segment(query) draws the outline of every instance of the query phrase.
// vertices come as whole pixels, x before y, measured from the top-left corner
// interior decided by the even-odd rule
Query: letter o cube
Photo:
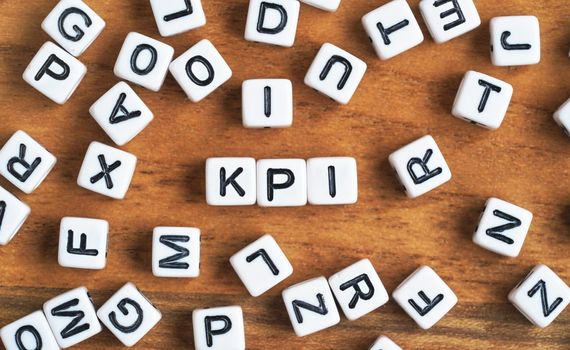
[[[38,310],[26,316],[3,327],[0,331],[0,337],[6,349],[7,350],[23,350],[30,349],[53,350],[61,350],[58,345],[45,316],[42,311]]]

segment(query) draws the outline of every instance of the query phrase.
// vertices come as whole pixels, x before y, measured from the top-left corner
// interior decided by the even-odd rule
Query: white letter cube
[[[430,267],[422,266],[415,271],[395,289],[392,295],[394,299],[415,322],[423,329],[429,329],[445,316],[457,303],[457,297],[442,279]]]
[[[45,316],[42,311],[36,311],[28,315],[3,327],[0,331],[0,337],[6,349],[7,350],[24,350],[29,349],[56,350],[60,349],[52,332]]]
[[[160,90],[167,74],[169,65],[171,63],[174,53],[174,49],[170,46],[159,41],[136,32],[132,32],[127,35],[115,64],[114,69],[114,74],[118,77],[156,92]]]
[[[505,256],[514,257],[519,255],[529,229],[533,217],[532,213],[527,210],[502,200],[495,198],[491,198],[487,200],[485,209],[482,215],[477,229],[473,237],[474,243],[488,250]]]
[[[230,262],[240,279],[252,296],[256,297],[261,295],[288,277],[293,273],[293,268],[286,256],[272,236],[267,234],[250,244],[236,253],[230,258]]]
[[[339,8],[341,0],[301,0],[301,2],[328,12],[334,12]]]
[[[53,155],[26,133],[20,130],[13,134],[0,151],[0,174],[2,175],[15,186],[26,194],[32,193],[43,181],[51,171],[56,163],[56,157]]]
[[[473,0],[421,0],[419,5],[422,16],[434,41],[439,44],[445,42],[462,35],[478,27],[481,23],[479,15]]]
[[[161,277],[176,277],[180,278],[193,277],[198,277],[200,270],[200,252],[201,234],[200,229],[189,227],[155,227],[153,231],[152,256],[152,271],[154,276]]]
[[[132,347],[150,331],[161,319],[162,315],[158,309],[137,289],[135,285],[129,282],[120,289],[97,310],[97,315],[103,324],[127,347]]]
[[[109,225],[105,220],[75,217],[65,217],[61,220],[58,253],[58,261],[61,266],[74,268],[102,270],[106,264]]]
[[[157,26],[161,36],[166,37],[186,32],[193,29],[206,25],[206,19],[201,2],[201,0],[171,0],[167,1],[163,0],[150,0],[151,5]]]
[[[375,342],[369,349],[370,350],[402,350],[399,346],[386,336],[380,336]]]
[[[508,298],[519,311],[531,322],[540,328],[544,328],[551,324],[563,311],[567,307],[570,302],[570,287],[547,266],[542,264],[534,267],[528,275],[509,293]]]
[[[209,40],[203,39],[189,49],[177,58],[171,63],[169,68],[171,73],[191,101],[198,102],[207,96],[231,78],[232,74],[231,69],[218,51]]]
[[[243,314],[240,306],[228,306],[226,307],[221,307],[201,309],[196,309],[193,311],[192,318],[194,338],[194,346],[196,350],[246,350]]]
[[[251,79],[243,82],[242,87],[242,116],[243,126],[247,128],[283,128],[290,127],[293,122],[293,99],[292,84],[290,80],[284,79]]]
[[[329,43],[324,43],[312,63],[304,79],[304,83],[308,86],[342,104],[347,104],[352,97],[366,72],[367,66],[365,62],[353,55]]]
[[[132,88],[126,82],[120,82],[115,85],[102,96],[90,107],[89,112],[95,120],[113,141],[120,146],[124,145],[130,141],[144,129],[154,118],[153,114]]]
[[[93,42],[99,35],[105,27],[105,21],[81,0],[61,0],[44,20],[41,26],[44,31],[55,41],[71,54],[76,57],[82,54]]]
[[[254,158],[244,157],[215,157],[206,159],[206,200],[209,205],[220,206],[252,205],[256,203],[256,162]]]
[[[418,45],[423,42],[424,37],[420,27],[409,5],[406,0],[394,0],[383,5],[363,16],[362,21],[363,26],[369,37],[376,52],[380,59],[386,60],[406,51]]]
[[[358,187],[357,168],[356,159],[349,157],[320,157],[308,159],[307,164],[308,202],[313,205],[353,204],[357,202],[358,196]]]
[[[299,1],[283,0],[250,0],[249,5],[244,36],[246,40],[256,42],[276,45],[286,47],[292,47],[294,43],[297,29],[300,7]]]
[[[569,99],[555,112],[554,116],[554,119],[557,124],[562,127],[566,134],[570,136],[570,99]]]
[[[345,315],[350,320],[355,320],[375,310],[385,304],[389,301],[389,296],[371,262],[367,259],[362,259],[328,278],[328,281],[334,295]]]
[[[540,29],[539,20],[534,16],[505,16],[492,18],[490,22],[491,48],[491,59],[493,64],[497,66],[509,66],[528,65],[539,64],[541,56]]]
[[[402,184],[404,185],[406,193],[410,198],[415,198],[432,190],[442,185],[451,179],[451,172],[444,158],[435,141],[429,134],[405,146],[396,151],[389,156],[389,161],[391,165],[395,170]]]
[[[93,303],[89,294],[85,287],[79,287],[62,294],[45,302],[43,306],[43,311],[46,317],[58,344],[62,348],[67,348],[77,344],[101,332],[102,328],[97,317]]]
[[[100,194],[117,199],[123,199],[129,187],[135,170],[137,159],[134,155],[98,142],[92,142],[89,146],[79,173],[77,182],[79,186]]]
[[[302,159],[265,159],[257,161],[257,202],[259,206],[268,207],[303,206],[307,204],[307,174],[306,161]]]
[[[6,190],[0,186],[0,245],[7,245],[19,230],[26,220],[32,210],[28,206]]]
[[[282,292],[283,299],[291,322],[296,335],[300,337],[308,335],[325,329],[334,326],[340,322],[340,316],[328,283],[325,277],[319,277],[293,285],[287,288]]]
[[[23,74],[23,78],[28,84],[53,101],[62,105],[70,98],[87,72],[86,66],[74,57],[52,42],[46,42],[39,50],[28,65]]]
[[[510,103],[513,92],[513,87],[509,84],[503,81],[481,73],[473,71],[468,71],[465,75],[460,85],[453,105],[452,114],[456,117],[486,128],[495,130],[499,128],[504,118]]]

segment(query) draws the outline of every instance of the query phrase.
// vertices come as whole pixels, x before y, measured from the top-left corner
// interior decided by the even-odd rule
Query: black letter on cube
[[[191,81],[195,84],[199,86],[206,86],[210,84],[214,80],[215,74],[213,67],[209,61],[201,55],[197,55],[189,59],[185,66],[187,75]],[[203,64],[206,69],[208,73],[208,77],[205,79],[200,79],[193,73],[192,68],[193,64],[197,62]]]
[[[112,311],[109,315],[109,319],[112,325],[120,331],[124,333],[133,333],[139,328],[143,321],[143,311],[140,305],[135,301],[129,298],[123,298],[117,305],[117,307],[122,314],[126,316],[130,313],[129,312],[125,305],[131,305],[135,310],[137,317],[133,324],[128,326],[124,326],[120,324],[117,320],[115,311]]]
[[[21,182],[25,182],[41,162],[43,160],[39,157],[35,158],[31,165],[25,160],[26,149],[26,145],[20,143],[19,155],[10,159],[7,164],[7,168],[10,173],[17,179]],[[24,168],[25,172],[21,174],[14,168],[17,163]]]
[[[125,93],[121,93],[111,113],[109,120],[110,124],[117,124],[124,121],[138,117],[142,114],[140,110],[130,112],[123,104],[125,100],[127,95]],[[121,111],[122,115],[117,116]]]
[[[121,165],[121,161],[116,161],[109,166],[107,164],[104,155],[100,154],[98,158],[102,171],[90,178],[90,182],[93,184],[97,182],[104,177],[107,189],[112,189],[114,187],[110,173],[116,169]]]
[[[150,45],[146,44],[139,44],[135,49],[132,54],[130,62],[131,67],[132,71],[139,75],[146,75],[151,72],[154,68],[157,62],[158,54],[156,49]],[[151,58],[146,68],[139,68],[137,64],[137,60],[140,53],[145,50],[149,51],[151,55]]]
[[[87,323],[77,326],[85,316],[84,311],[77,310],[65,311],[70,308],[79,304],[79,300],[75,298],[56,307],[51,310],[51,314],[54,316],[63,317],[73,317],[73,319],[60,333],[61,337],[65,339],[83,332],[89,329],[90,325]]]
[[[485,88],[481,99],[478,108],[478,110],[480,113],[484,111],[486,105],[490,95],[491,91],[495,92],[500,93],[502,89],[500,87],[493,84],[480,79],[478,83]]]
[[[533,297],[540,289],[541,295],[542,308],[544,317],[548,317],[562,302],[564,300],[560,297],[556,298],[554,302],[549,306],[547,298],[547,294],[546,283],[541,279],[532,289],[527,292],[528,296]]]
[[[19,350],[27,350],[28,348],[23,344],[22,337],[25,332],[29,332],[34,338],[35,343],[36,345],[33,349],[38,350],[42,349],[43,345],[42,339],[37,329],[30,325],[26,325],[21,327],[17,330],[15,334],[15,338],[16,346],[17,346]]]
[[[161,259],[159,262],[159,268],[180,269],[189,269],[189,264],[185,262],[179,262],[178,260],[182,259],[189,256],[189,250],[174,243],[175,242],[187,242],[191,239],[187,236],[181,235],[167,235],[159,237],[159,242],[174,250],[178,252],[178,253],[169,257]]]
[[[511,36],[511,32],[509,31],[504,31],[501,35],[501,40],[500,40],[502,48],[506,50],[530,50],[532,46],[533,45],[527,44],[508,44],[507,39]]]
[[[264,113],[267,118],[269,118],[271,115],[271,87],[269,86],[265,86],[264,89]]]
[[[265,2],[260,3],[260,9],[257,26],[257,32],[265,34],[278,34],[284,29],[287,24],[288,17],[287,13],[285,9],[282,5],[271,3]],[[264,27],[265,18],[267,9],[270,9],[278,11],[280,15],[280,22],[276,27],[272,28],[268,28]]]
[[[429,299],[425,293],[426,292],[420,291],[418,294],[422,300],[426,303],[426,307],[422,308],[412,299],[407,300],[411,305],[420,315],[420,316],[424,316],[432,310],[437,304],[441,302],[444,298],[443,294],[439,294],[432,300]]]
[[[218,316],[206,316],[204,320],[205,323],[206,341],[208,347],[213,347],[213,336],[218,335],[226,334],[230,331],[232,327],[232,323],[230,318],[224,315]],[[212,329],[212,323],[217,321],[225,323],[221,329]]]
[[[274,197],[274,190],[279,189],[285,189],[291,187],[295,181],[295,177],[293,173],[290,169],[275,169],[271,168],[267,170],[267,195],[268,201],[273,201]],[[287,179],[284,183],[278,184],[274,184],[274,179],[275,175],[286,175]]]
[[[408,161],[407,168],[409,174],[416,185],[424,182],[442,173],[442,168],[439,167],[433,170],[429,170],[427,164],[433,153],[433,149],[428,149],[422,159],[416,157],[412,158]],[[414,165],[419,165],[423,173],[422,175],[418,176],[413,169]]]
[[[356,306],[359,299],[366,300],[370,300],[373,296],[375,291],[374,287],[367,274],[362,274],[340,285],[340,290],[343,291],[349,288],[354,288],[355,294],[349,303],[349,308],[353,310]],[[363,281],[369,291],[365,294],[359,285]]]
[[[191,5],[191,1],[189,0],[184,0],[185,5],[185,9],[174,13],[173,14],[165,15],[163,18],[165,22],[171,21],[185,16],[190,15],[193,13],[193,9]]]
[[[381,22],[378,22],[376,26],[379,30],[385,45],[390,45],[391,41],[389,37],[390,34],[409,25],[409,20],[405,19],[390,27],[386,28],[385,29]]]
[[[338,63],[344,65],[344,72],[342,76],[337,85],[337,90],[342,90],[351,74],[353,68],[351,63],[345,58],[337,55],[333,55],[327,62],[324,68],[319,77],[321,81],[325,80],[328,75],[334,64]]]
[[[226,188],[231,184],[240,197],[242,197],[246,194],[242,187],[237,183],[236,179],[243,171],[242,167],[237,168],[232,174],[229,178],[226,178],[226,170],[223,166],[220,169],[220,196],[225,197],[227,192]]]
[[[319,302],[319,306],[315,306],[306,302],[298,300],[294,300],[292,303],[297,322],[300,324],[303,323],[303,317],[300,308],[302,308],[316,313],[322,315],[328,314],[328,310],[325,304],[323,294],[319,293],[315,296]]]
[[[67,253],[78,255],[97,256],[99,253],[97,249],[87,249],[87,237],[85,233],[80,234],[80,241],[79,248],[74,248],[73,245],[74,232],[72,230],[68,230],[67,247]]]
[[[438,0],[433,3],[434,7],[438,7],[447,3],[451,2],[453,7],[450,9],[445,11],[440,14],[440,18],[445,18],[456,13],[458,18],[454,21],[450,23],[444,25],[444,31],[447,31],[464,23],[466,20],[462,11],[458,3],[458,0]]]
[[[268,266],[271,271],[275,276],[279,275],[279,271],[272,260],[264,249],[260,249],[258,250],[252,254],[246,257],[246,261],[249,263],[256,259],[257,257],[261,257]]]
[[[61,35],[66,39],[71,41],[76,42],[82,39],[85,33],[76,25],[71,26],[75,32],[75,35],[71,35],[65,31],[64,23],[67,17],[72,14],[77,14],[81,16],[85,23],[86,27],[90,27],[92,25],[92,21],[88,15],[83,11],[75,7],[71,7],[63,11],[59,18],[58,23],[58,28]]]
[[[56,80],[64,80],[68,77],[70,72],[70,67],[62,59],[58,58],[55,54],[51,54],[34,77],[35,81],[39,81],[43,76],[45,74]],[[60,73],[55,72],[50,68],[53,63],[57,64],[60,67],[61,71]]]
[[[505,243],[510,244],[514,243],[513,239],[499,233],[521,226],[521,221],[517,218],[510,215],[499,210],[494,210],[493,215],[500,218],[509,221],[509,223],[487,229],[486,232],[487,235]]]

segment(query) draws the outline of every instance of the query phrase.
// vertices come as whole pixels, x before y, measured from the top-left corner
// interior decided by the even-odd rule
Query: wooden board
[[[194,308],[239,304],[244,310],[248,349],[366,349],[379,334],[387,334],[406,349],[570,349],[570,313],[567,309],[549,328],[541,330],[531,325],[506,299],[506,295],[536,263],[545,263],[570,283],[570,141],[552,119],[552,114],[570,95],[570,17],[567,0],[528,1],[524,0],[477,1],[483,24],[472,32],[443,45],[434,44],[420,19],[426,42],[389,62],[377,59],[360,24],[360,17],[386,1],[344,0],[338,12],[330,14],[302,4],[295,47],[289,49],[246,42],[243,37],[248,1],[204,0],[207,26],[172,38],[160,39],[148,1],[88,1],[107,22],[107,28],[81,58],[89,72],[70,101],[62,107],[54,104],[27,85],[20,76],[35,53],[48,38],[39,25],[56,1],[43,0],[0,1],[0,82],[0,144],[19,128],[26,131],[57,156],[57,166],[33,195],[24,195],[1,178],[0,184],[16,194],[32,207],[32,215],[10,245],[0,248],[0,325],[4,325],[40,308],[45,300],[72,288],[85,284],[99,306],[128,280],[134,282],[163,312],[163,321],[136,346],[140,349],[185,349],[193,347],[191,313]],[[150,126],[123,149],[138,155],[139,163],[127,199],[117,202],[77,187],[76,178],[88,144],[94,140],[112,143],[87,112],[90,105],[117,81],[112,67],[127,32],[136,31],[167,42],[180,54],[203,37],[212,40],[234,71],[232,79],[199,104],[190,103],[170,75],[160,93],[134,88],[156,115]],[[353,323],[343,319],[338,326],[305,338],[295,337],[279,294],[284,287],[319,275],[328,276],[361,258],[371,258],[390,292],[420,264],[431,265],[458,295],[459,303],[434,329],[422,332],[394,302]],[[351,206],[282,208],[278,209],[207,207],[204,196],[204,159],[214,156],[248,156],[262,158],[332,156],[354,156],[359,166],[359,203]],[[387,161],[389,153],[428,132],[435,137],[453,173],[452,182],[414,201],[405,197]],[[514,97],[502,127],[493,133],[450,116],[451,105],[464,72],[474,69],[505,80],[514,85]],[[487,197],[497,196],[531,210],[535,216],[520,257],[506,259],[475,246],[470,240]],[[229,256],[264,233],[274,234],[295,268],[294,275],[259,299],[250,297],[228,263]],[[108,219],[111,227],[108,266],[99,273],[62,268],[57,264],[58,224],[63,216],[82,216]],[[295,108],[294,127],[282,130],[246,130],[241,125],[241,82],[247,78],[280,77],[293,80]],[[303,85],[303,78],[315,54],[324,41],[334,43],[368,62],[368,70],[350,105],[341,106]],[[511,68],[492,67],[489,56],[489,20],[496,15],[534,14],[541,22],[543,59],[539,65]],[[151,273],[151,231],[157,225],[197,226],[203,231],[201,276],[197,279],[177,280],[154,278]],[[83,349],[119,349],[122,345],[107,331],[77,346]],[[419,20],[418,0],[409,1]]]

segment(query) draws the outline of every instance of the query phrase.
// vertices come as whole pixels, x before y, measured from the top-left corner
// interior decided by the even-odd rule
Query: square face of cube
[[[539,64],[541,56],[540,29],[539,22],[535,16],[506,16],[492,18],[490,22],[491,44],[491,59],[493,64],[497,66],[513,66]]]
[[[81,287],[64,293],[44,303],[43,307],[43,311],[46,317],[58,344],[62,348],[67,348],[77,344],[101,332],[102,328],[97,317],[93,303],[85,287]]]
[[[392,295],[394,299],[415,322],[423,329],[429,329],[445,316],[457,303],[457,297],[442,279],[430,268],[426,266],[421,266],[396,288]]]
[[[569,99],[555,112],[554,116],[554,119],[558,125],[562,127],[566,134],[570,136],[570,99]]]
[[[199,277],[200,267],[200,246],[201,240],[200,236],[201,232],[198,228],[186,227],[156,227],[153,231],[152,258],[152,267],[153,275],[159,277],[176,277],[180,278],[195,277]]]
[[[106,196],[117,199],[123,199],[129,187],[135,170],[137,159],[134,155],[98,142],[92,142],[87,151],[81,168],[79,174],[77,183],[81,187]]]
[[[97,310],[97,315],[101,321],[125,346],[129,347],[133,346],[149,332],[160,320],[162,316],[160,312],[132,283],[127,283]]]
[[[40,144],[23,131],[18,131],[13,134],[0,151],[0,174],[4,177],[19,189],[25,193],[30,194],[39,186],[51,171],[56,163],[56,158]]]
[[[296,335],[300,337],[308,335],[325,329],[334,326],[340,322],[340,316],[327,281],[325,277],[318,277],[286,288],[282,293],[283,299],[291,322]]]
[[[196,350],[246,350],[243,314],[240,306],[228,306],[226,307],[221,307],[201,309],[194,310],[192,315],[194,338],[194,345]]]
[[[341,0],[301,0],[301,2],[320,9],[323,10],[330,12],[334,12],[339,8]]]
[[[170,65],[170,72],[192,102],[198,102],[207,96],[231,78],[232,72],[230,68],[219,52],[209,40],[203,39],[173,61]]]
[[[435,43],[443,43],[462,35],[478,27],[481,23],[481,21],[473,0],[421,0],[419,5],[422,16]]]
[[[208,158],[206,162],[206,200],[209,205],[221,206],[253,205],[256,201],[256,162],[254,158],[242,157],[217,157],[215,158]]]
[[[529,229],[533,217],[532,213],[527,210],[502,200],[495,198],[490,198],[486,203],[485,209],[482,215],[477,229],[473,237],[474,243],[486,249],[501,255],[512,257],[518,256],[521,250]]]
[[[113,141],[120,146],[124,145],[130,141],[144,129],[154,118],[153,114],[132,88],[126,82],[120,82],[115,85],[95,102],[89,109],[89,113]]]
[[[106,265],[108,234],[109,227],[108,222],[104,220],[75,217],[64,217],[61,221],[60,226],[60,230],[58,254],[58,261],[61,266],[74,268],[89,269],[103,269]]]
[[[389,162],[396,172],[400,181],[404,186],[408,197],[415,198],[432,190],[442,185],[451,179],[451,172],[445,160],[434,139],[431,136],[427,135],[401,148],[389,156]]]
[[[242,116],[243,126],[247,128],[281,128],[290,127],[293,122],[293,99],[292,84],[290,80],[284,79],[254,79],[244,81],[242,85]]]
[[[382,60],[386,60],[406,51],[420,44],[424,40],[424,36],[414,15],[406,0],[393,0],[383,5],[362,17],[362,24],[370,39],[377,54]]]
[[[249,41],[271,44],[286,47],[292,47],[295,40],[300,8],[300,1],[281,0],[272,0],[268,1],[262,0],[250,0],[244,38]]]
[[[105,21],[81,0],[61,0],[54,8],[42,23],[42,29],[55,41],[73,56],[79,56],[88,48],[99,35],[105,27]]]
[[[389,296],[371,262],[367,259],[363,259],[354,264],[331,276],[328,281],[334,295],[348,320],[355,320],[375,310],[388,302]]]
[[[2,187],[0,187],[0,245],[7,245],[19,230],[26,220],[32,210],[29,207]]]
[[[48,350],[59,350],[56,340],[42,311],[36,311],[0,329],[0,337],[6,349],[7,350],[37,349]]]
[[[329,43],[324,43],[311,65],[305,77],[304,82],[306,85],[316,90],[342,104],[347,104],[351,99],[362,79],[367,68],[366,63],[355,56]]]
[[[166,37],[186,32],[205,25],[206,19],[201,2],[201,0],[177,0],[173,1],[155,0],[150,0],[150,2],[157,26],[161,36]]]
[[[266,159],[257,161],[257,202],[259,206],[268,207],[303,206],[307,204],[307,174],[306,161],[302,159]]]
[[[286,256],[272,236],[267,234],[257,240],[235,254],[230,258],[230,262],[240,279],[252,296],[256,297],[261,295],[288,277],[293,273],[293,268]]]
[[[124,42],[114,67],[114,74],[118,77],[156,92],[160,90],[164,81],[175,50],[170,46],[159,41],[135,32],[131,32],[127,36]]]
[[[23,78],[28,84],[53,101],[59,104],[64,104],[72,95],[85,75],[87,71],[86,67],[78,60],[52,42],[46,42],[39,50],[27,67],[23,74]]]
[[[544,328],[551,324],[562,312],[566,308],[570,302],[570,287],[546,265],[537,265],[510,293],[508,298],[519,311],[531,322],[539,327]]]
[[[358,194],[358,184],[356,159],[349,157],[321,157],[319,158],[312,158],[307,161],[308,202],[313,205],[353,204],[357,202]]]
[[[456,117],[486,128],[493,129],[498,129],[504,118],[510,103],[513,92],[513,88],[510,84],[487,75],[473,71],[468,71],[465,75],[462,81],[456,96],[452,110],[452,114]]]
[[[386,336],[380,336],[375,342],[369,349],[370,350],[402,350],[399,346]]]

